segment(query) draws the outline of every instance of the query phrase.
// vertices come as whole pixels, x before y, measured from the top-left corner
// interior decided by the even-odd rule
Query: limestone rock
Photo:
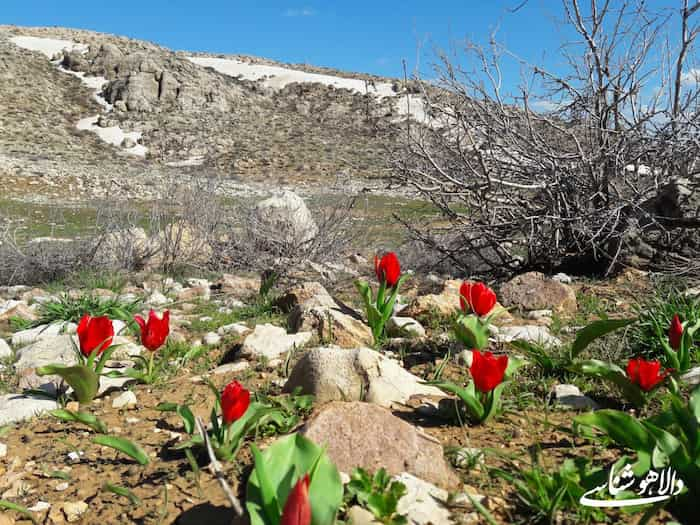
[[[284,387],[285,392],[291,392],[299,386],[304,393],[313,394],[317,402],[322,403],[330,401],[359,401],[365,396],[366,401],[387,407],[395,403],[405,403],[413,396],[444,397],[443,392],[435,387],[421,384],[422,380],[404,369],[398,362],[368,348],[344,349],[337,346],[314,348],[303,355],[294,367]]]
[[[538,325],[528,325],[524,326],[505,326],[499,327],[498,332],[494,337],[497,342],[509,342],[517,340],[521,340],[552,347],[560,346],[562,344],[560,340],[552,335],[546,326]]]
[[[425,337],[426,333],[422,325],[412,318],[406,317],[393,316],[389,318],[386,327],[386,332],[391,337]]]
[[[524,311],[533,310],[552,310],[559,313],[572,314],[577,310],[577,302],[574,290],[566,284],[559,281],[547,278],[544,274],[537,272],[530,272],[517,276],[506,283],[501,287],[499,297],[504,306],[517,308]]]
[[[314,442],[326,446],[326,452],[340,471],[349,472],[358,466],[374,472],[383,466],[392,475],[407,472],[425,480],[447,489],[454,489],[459,485],[459,479],[444,460],[442,447],[438,440],[425,434],[419,429],[395,416],[388,410],[373,404],[358,402],[333,402],[324,406],[310,419],[302,430],[303,434]]]
[[[12,356],[13,354],[12,350],[8,344],[4,339],[0,338],[0,359],[6,359]]]
[[[18,347],[30,344],[42,339],[56,336],[60,334],[74,332],[76,327],[75,323],[59,322],[48,325],[41,325],[33,328],[20,331],[13,334],[11,341],[12,346]]]
[[[302,198],[290,191],[286,191],[280,195],[274,196],[257,203],[253,212],[256,220],[260,225],[261,232],[275,232],[289,245],[299,245],[309,241],[317,235],[318,229],[311,213]]]
[[[56,401],[44,398],[37,398],[20,394],[8,394],[0,396],[0,425],[4,425],[15,422],[25,420],[50,410],[58,409],[58,404]]]
[[[292,349],[294,346],[301,347],[310,341],[313,334],[309,332],[301,332],[294,334],[288,334],[284,328],[279,327],[269,324],[257,325],[252,333],[246,337],[241,349],[241,356],[256,358],[264,357],[268,359],[272,359],[276,358]]]
[[[597,409],[598,407],[597,403],[583,394],[577,386],[569,384],[557,384],[554,389],[555,399],[558,404],[570,407],[579,410],[584,410]]]
[[[222,278],[218,282],[214,284],[214,288],[219,289],[225,294],[237,299],[247,299],[258,294],[261,282],[259,277],[246,277],[228,274],[224,274]]]
[[[403,483],[406,487],[406,494],[398,501],[397,512],[406,515],[410,524],[421,525],[450,525],[454,522],[450,519],[450,513],[446,506],[449,496],[446,490],[441,489],[436,486],[405,472],[392,478]]]

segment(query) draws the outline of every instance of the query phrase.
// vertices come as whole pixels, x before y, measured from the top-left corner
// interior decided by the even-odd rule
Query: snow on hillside
[[[362,94],[370,93],[379,98],[396,97],[396,107],[399,114],[403,116],[410,115],[415,120],[421,122],[427,122],[423,99],[416,95],[410,95],[407,103],[405,95],[399,95],[395,92],[391,83],[385,82],[367,82],[361,79],[355,79],[323,74],[313,73],[277,66],[253,64],[234,59],[189,56],[188,59],[194,63],[204,67],[210,67],[219,72],[226,75],[252,81],[261,81],[264,86],[272,89],[279,90],[292,83],[319,83],[329,86],[351,90]]]
[[[77,51],[81,53],[87,53],[88,49],[87,45],[65,40],[26,36],[17,36],[10,39],[13,43],[19,47],[44,54],[50,60],[65,51]],[[136,142],[141,136],[141,132],[124,132],[119,126],[103,127],[96,125],[100,115],[82,118],[76,125],[77,129],[91,131],[97,134],[103,141],[118,147],[122,147],[122,141],[126,138],[132,139]],[[61,67],[60,63],[56,61],[52,62],[61,71],[78,77],[85,86],[92,90],[94,99],[108,111],[112,111],[112,106],[101,96],[102,88],[107,81],[105,77],[87,76],[82,72],[75,72]],[[137,156],[144,157],[147,151],[146,147],[137,143],[134,147],[124,148],[125,153]]]

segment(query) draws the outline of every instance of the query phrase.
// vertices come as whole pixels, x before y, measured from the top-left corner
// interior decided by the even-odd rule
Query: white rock
[[[216,345],[221,342],[221,336],[214,332],[208,332],[208,333],[204,335],[203,340],[204,344],[214,346],[212,345]]]
[[[83,515],[88,511],[88,505],[83,501],[76,502],[67,502],[63,503],[62,508],[64,513],[66,517],[66,521],[70,523],[75,522],[81,520]]]
[[[311,213],[302,198],[292,192],[286,191],[281,195],[273,196],[256,204],[254,211],[255,217],[261,226],[260,231],[263,235],[274,232],[280,236],[282,240],[294,245],[298,245],[313,239],[319,231]]]
[[[424,337],[426,334],[425,330],[419,322],[409,317],[392,316],[389,319],[386,326],[387,334],[391,337]]]
[[[4,443],[0,443],[0,458],[2,458],[6,457],[7,453],[7,445]]]
[[[137,399],[135,393],[132,391],[126,391],[121,394],[113,399],[112,404],[112,408],[119,409],[137,405]]]
[[[525,317],[532,320],[551,319],[553,315],[553,311],[550,309],[546,309],[542,310],[535,310],[529,311],[525,313]]]
[[[39,500],[36,504],[31,507],[28,507],[28,510],[32,512],[39,513],[43,512],[51,508],[51,504],[47,502]]]
[[[222,326],[218,329],[217,333],[222,336],[227,334],[234,333],[238,335],[244,335],[252,330],[244,323],[238,322],[240,323],[234,323]]]
[[[700,367],[693,367],[681,376],[681,380],[685,382],[689,386],[697,386],[700,382]]]
[[[560,346],[562,344],[559,339],[551,335],[550,331],[544,326],[532,325],[526,326],[503,326],[499,327],[499,332],[495,337],[496,341],[501,342],[510,342],[516,340],[524,340],[530,342],[552,347]]]
[[[4,339],[0,338],[0,359],[6,359],[12,356],[13,354],[12,350],[8,344]]]
[[[210,373],[214,375],[231,374],[243,371],[250,367],[250,363],[247,361],[240,361],[238,362],[225,364],[213,369]]]
[[[74,332],[77,326],[73,323],[63,322],[58,322],[48,325],[41,325],[34,328],[19,331],[13,334],[11,341],[12,346],[19,347],[33,343],[41,339],[59,335],[61,334]]]
[[[147,305],[152,306],[162,306],[170,303],[170,300],[164,295],[160,292],[156,290],[157,291],[153,291],[146,301],[145,301]]]
[[[552,277],[552,279],[559,282],[563,284],[571,284],[572,282],[572,278],[568,275],[564,273],[558,273]]]
[[[197,287],[210,288],[211,284],[208,280],[204,279],[196,278],[188,278],[186,281],[189,287]]]
[[[301,347],[310,341],[313,335],[311,332],[301,332],[294,334],[288,334],[284,328],[279,327],[269,324],[257,325],[253,333],[247,336],[242,346],[241,355],[248,357],[265,357],[269,359],[273,359],[291,350],[294,346]]]
[[[31,418],[44,412],[58,408],[57,402],[49,399],[27,396],[20,394],[8,394],[0,396],[0,426],[19,421]]]
[[[582,409],[586,410],[591,409],[597,409],[598,405],[591,399],[583,394],[577,386],[570,384],[559,384],[555,386],[554,391],[555,399],[557,403],[563,405],[576,409]]]
[[[124,321],[120,320],[117,319],[112,321],[113,328],[114,332],[115,335],[119,335],[126,328],[126,324]]]
[[[55,491],[61,492],[67,490],[69,487],[69,483],[67,482],[60,482],[62,483],[58,483],[55,487]]]
[[[410,523],[417,525],[451,525],[453,522],[445,505],[448,499],[448,492],[410,474],[404,472],[392,478],[403,483],[406,487],[407,493],[398,501],[397,512],[406,515]]]
[[[4,301],[0,300],[0,315],[12,309],[21,304],[27,304],[23,302],[25,301],[14,300],[10,300]]]

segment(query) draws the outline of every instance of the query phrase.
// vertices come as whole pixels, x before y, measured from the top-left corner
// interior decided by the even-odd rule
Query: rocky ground
[[[571,433],[571,416],[595,406],[617,406],[607,390],[587,382],[566,386],[538,375],[534,367],[508,389],[505,413],[489,425],[468,426],[453,419],[452,404],[439,389],[421,383],[442,367],[442,377],[466,383],[470,354],[450,337],[449,320],[458,309],[460,282],[414,276],[406,283],[389,330],[391,337],[381,348],[374,347],[351,283],[328,290],[318,282],[305,281],[288,288],[276,288],[267,299],[258,296],[259,278],[239,274],[177,280],[152,274],[137,276],[99,276],[96,280],[57,284],[41,288],[18,286],[0,288],[0,349],[5,363],[1,374],[4,395],[0,398],[1,454],[0,499],[28,508],[30,516],[42,523],[230,523],[233,514],[217,482],[205,466],[208,461],[200,454],[197,468],[175,446],[186,437],[180,418],[156,409],[161,402],[187,403],[197,415],[206,417],[213,401],[207,379],[219,388],[236,378],[262,399],[298,400],[302,394],[313,394],[313,407],[294,402],[289,428],[265,428],[254,442],[263,448],[282,433],[298,430],[326,448],[342,473],[361,465],[371,471],[384,467],[410,487],[399,508],[415,524],[487,523],[471,500],[479,502],[498,523],[530,522],[532,516],[520,505],[514,487],[493,475],[493,468],[517,469],[531,462],[530,454],[540,451],[539,462],[553,468],[566,458],[586,456],[599,465],[616,459],[616,450],[597,447]],[[74,322],[59,319],[50,305],[84,305],[85,296],[112,302],[131,312],[170,309],[172,330],[168,344],[157,355],[162,371],[156,384],[145,385],[102,378],[101,393],[88,410],[106,424],[110,434],[134,440],[146,450],[151,462],[144,468],[112,450],[93,444],[94,431],[75,423],[60,422],[46,413],[61,406],[77,409],[67,396],[51,397],[62,391],[60,380],[36,376],[35,369],[48,363],[74,363]],[[514,354],[507,341],[523,339],[555,346],[571,337],[572,328],[605,313],[621,315],[631,308],[633,298],[651,286],[644,274],[632,273],[608,283],[574,281],[565,275],[524,274],[500,287],[499,298],[512,312],[500,319],[490,349]],[[131,326],[115,321],[122,346],[108,367],[125,367],[135,353],[145,354]],[[251,461],[247,444],[236,461],[224,464],[225,476],[242,499]],[[354,258],[347,267],[366,278],[369,263]],[[356,523],[367,522],[361,510],[345,508],[342,515]],[[106,483],[129,489],[132,500],[106,489]],[[22,513],[7,512],[2,523],[25,522]],[[627,524],[629,516],[608,512],[606,520]],[[560,515],[561,523],[579,523],[585,516]],[[27,389],[43,391],[49,395],[22,394]]]
[[[150,43],[81,30],[1,26],[0,31],[0,78],[3,86],[0,101],[0,177],[13,191],[2,197],[84,200],[119,193],[119,198],[147,199],[158,193],[159,185],[187,176],[221,178],[228,194],[253,187],[263,194],[272,185],[326,193],[340,177],[339,192],[358,191],[386,173],[386,152],[393,148],[397,116],[391,100],[383,102],[360,93],[311,83],[291,84],[280,90],[265,89],[261,83],[231,77],[192,63],[184,52],[173,52]],[[96,115],[99,128],[118,126],[126,132],[139,132],[138,142],[148,151],[143,158],[124,151],[135,144],[107,145],[92,132],[76,128],[78,121]],[[82,47],[53,57],[16,45],[12,39],[18,36],[68,40]],[[88,81],[104,77],[105,83],[96,93],[81,80],[80,74]]]

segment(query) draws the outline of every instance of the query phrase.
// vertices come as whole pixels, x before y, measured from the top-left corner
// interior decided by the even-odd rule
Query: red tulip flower
[[[224,389],[221,396],[221,403],[223,420],[226,424],[230,424],[242,417],[248,408],[250,403],[250,392],[246,389],[237,381],[231,381]]]
[[[140,327],[141,337],[141,341],[144,347],[153,352],[162,346],[165,342],[169,333],[169,311],[166,310],[160,319],[153,310],[150,310],[147,322],[139,314],[133,317]]]
[[[299,479],[297,483],[290,493],[284,507],[281,518],[280,525],[309,525],[311,522],[311,507],[309,497],[309,489],[310,481],[308,473]]]
[[[377,278],[380,282],[386,282],[387,287],[394,287],[398,283],[401,273],[400,264],[398,258],[394,252],[388,252],[380,259],[375,255],[375,270]]]
[[[87,357],[95,351],[101,353],[111,345],[113,340],[114,332],[112,321],[107,316],[95,317],[85,314],[81,319],[76,330],[79,341],[81,353]]]
[[[658,385],[663,382],[670,372],[669,370],[662,371],[660,362],[656,360],[648,361],[641,358],[630,359],[627,366],[627,374],[631,382],[637,384],[640,388],[646,392],[650,391]]]
[[[463,311],[467,314],[467,307],[477,315],[481,317],[486,315],[492,311],[497,301],[496,295],[492,289],[480,282],[464,282],[460,288],[460,305]]]
[[[676,350],[680,349],[684,329],[679,317],[676,313],[673,318],[670,326],[668,335],[669,339],[669,343],[672,348]]]
[[[483,393],[488,393],[498,386],[503,380],[506,369],[508,365],[508,356],[504,355],[496,357],[490,352],[486,352],[482,354],[479,350],[474,349],[472,352],[472,362],[470,370],[476,389]]]

